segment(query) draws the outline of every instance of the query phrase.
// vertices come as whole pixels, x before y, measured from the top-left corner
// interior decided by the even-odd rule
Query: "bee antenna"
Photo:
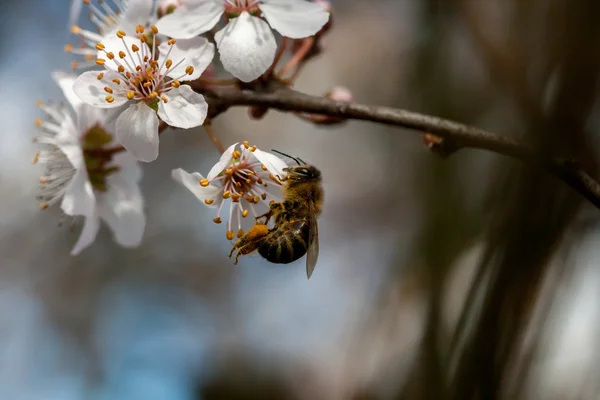
[[[289,158],[295,161],[298,165],[302,165],[301,162],[305,164],[301,159],[294,157],[291,156],[287,154],[277,150],[273,149],[270,150],[281,155]]]

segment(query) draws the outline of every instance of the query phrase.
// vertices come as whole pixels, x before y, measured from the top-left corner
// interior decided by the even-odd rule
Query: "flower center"
[[[107,50],[104,44],[98,42],[96,49],[105,53],[108,60],[115,62],[120,78],[114,78],[104,89],[107,94],[105,99],[109,104],[114,101],[115,96],[124,96],[129,100],[144,101],[152,108],[157,110],[158,101],[169,102],[165,94],[174,88],[178,88],[181,84],[178,80],[188,75],[193,75],[194,69],[191,65],[187,66],[184,73],[175,79],[167,76],[171,71],[179,66],[184,60],[182,59],[175,63],[168,57],[177,40],[173,39],[168,40],[169,49],[162,62],[157,62],[156,37],[158,30],[154,25],[151,29],[153,35],[146,35],[144,26],[138,25],[135,32],[139,35],[137,44],[128,45],[125,40],[126,33],[120,30],[116,34],[123,44],[123,50],[119,50],[117,54]],[[105,65],[107,59],[97,58],[96,64]],[[104,72],[98,74],[98,80],[103,80]]]
[[[104,193],[107,189],[106,180],[109,175],[118,171],[119,167],[110,166],[112,159],[112,152],[106,150],[105,146],[112,141],[112,136],[108,133],[97,123],[82,136],[82,145],[85,164],[89,179],[94,189]]]
[[[225,0],[225,14],[227,18],[235,18],[240,16],[242,12],[247,12],[254,16],[259,16],[260,10],[258,0]]]

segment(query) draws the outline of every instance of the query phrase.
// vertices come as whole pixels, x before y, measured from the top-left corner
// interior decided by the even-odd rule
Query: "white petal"
[[[85,217],[84,226],[82,230],[79,238],[77,242],[71,252],[71,255],[75,255],[79,254],[82,250],[89,246],[95,239],[97,235],[98,231],[100,227],[98,215],[94,211],[94,213],[90,215]]]
[[[256,158],[260,162],[267,168],[270,173],[277,177],[283,177],[286,173],[282,170],[288,167],[287,163],[282,160],[278,157],[270,153],[262,151],[258,149],[253,152],[253,153]]]
[[[126,6],[126,8],[122,16],[122,26],[120,28],[125,30],[129,30],[133,27],[134,28],[138,25],[147,26],[151,19],[154,5],[153,4],[154,0],[129,0]]]
[[[199,35],[208,31],[214,27],[220,19],[224,9],[224,2],[221,0],[198,0],[186,2],[183,6],[177,8],[174,12],[163,17],[157,21],[156,25],[160,33],[170,36],[177,39],[188,39]]]
[[[186,129],[202,125],[207,115],[208,106],[204,98],[201,94],[195,92],[187,85],[183,85],[178,88],[174,88],[166,94],[168,102],[160,101],[158,104],[158,114],[163,121],[172,126]]]
[[[159,145],[158,126],[159,122],[155,112],[143,102],[139,102],[133,104],[120,114],[116,122],[116,131],[117,141],[138,160],[146,162],[154,161],[158,157]]]
[[[127,182],[132,185],[139,183],[142,177],[142,170],[137,161],[130,153],[126,152],[121,152],[114,155],[112,160],[113,164],[119,168],[119,175]]]
[[[96,199],[92,187],[85,169],[78,169],[66,190],[61,203],[61,209],[68,215],[83,215],[88,216],[93,214],[96,203]]]
[[[219,160],[216,164],[212,167],[207,176],[207,180],[211,181],[219,175],[223,171],[228,167],[230,163],[233,158],[233,152],[238,144],[238,142],[232,145],[224,151]]]
[[[111,103],[106,101],[106,96],[109,94],[104,91],[104,87],[110,87],[114,90],[117,86],[110,80],[114,78],[120,77],[117,73],[110,71],[88,71],[81,74],[76,80],[73,86],[73,89],[76,95],[84,102],[95,107],[106,108],[114,108],[123,105],[129,100],[124,96],[113,96],[115,100]],[[104,78],[100,80],[96,79],[99,73],[104,73]]]
[[[140,64],[140,58],[142,58],[146,55],[150,56],[151,51],[147,44],[142,42],[139,38],[131,36],[126,36],[121,39],[117,37],[115,33],[112,33],[103,38],[102,43],[105,47],[105,50],[97,52],[97,58],[106,60],[104,66],[114,71],[117,71],[119,65],[123,65],[127,71],[131,71],[128,65],[134,68]],[[115,56],[113,60],[108,59],[107,54],[109,52],[113,53]],[[118,55],[120,51],[123,51],[126,55],[124,59],[121,59]],[[137,53],[133,52],[132,47],[134,45],[140,49]]]
[[[222,197],[220,194],[220,188],[214,185],[209,185],[205,187],[201,186],[200,181],[205,178],[200,174],[196,172],[191,174],[180,168],[178,169],[172,170],[172,178],[187,188],[191,192],[201,201],[205,204],[204,200],[215,200],[209,207],[216,207],[222,201]]]
[[[171,47],[167,42],[163,42],[159,47],[160,56],[159,59],[159,65],[162,65],[162,61],[168,54],[168,58],[172,60],[175,64],[183,59],[184,61],[174,68],[170,70],[168,76],[175,79],[185,75],[185,77],[179,79],[185,81],[190,80],[194,80],[200,77],[213,60],[215,50],[214,45],[204,38],[200,37],[196,37],[189,39],[180,39]],[[190,65],[195,68],[193,75],[186,75],[185,69]]]
[[[221,30],[214,35],[220,55],[221,61],[225,69],[244,82],[249,82],[258,78],[272,65],[277,47],[273,34],[265,21],[256,17],[252,17],[248,12],[244,12],[238,17],[233,19]]]
[[[61,89],[65,97],[74,110],[77,111],[83,103],[81,99],[76,95],[73,89],[73,86],[77,78],[77,75],[69,73],[62,71],[54,71],[51,75],[55,81]]]
[[[324,8],[317,4],[302,0],[261,0],[260,8],[272,28],[276,30],[284,36],[295,39],[304,38],[315,34],[326,24],[329,19],[329,14]]]
[[[137,184],[131,184],[120,172],[112,175],[107,178],[107,191],[98,196],[98,214],[108,225],[112,231],[116,242],[125,247],[135,247],[139,245],[142,239],[145,227],[146,220],[143,208],[143,198]]]

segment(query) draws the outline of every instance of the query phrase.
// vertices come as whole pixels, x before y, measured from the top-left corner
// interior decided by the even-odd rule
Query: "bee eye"
[[[307,177],[311,175],[310,171],[306,168],[298,168],[294,171],[300,175],[302,175]]]

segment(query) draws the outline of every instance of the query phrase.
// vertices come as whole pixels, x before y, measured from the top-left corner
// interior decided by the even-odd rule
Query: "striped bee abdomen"
[[[303,218],[292,220],[271,231],[263,241],[258,250],[261,255],[270,262],[284,264],[290,263],[300,258],[306,254],[308,245],[309,223],[307,219]]]

